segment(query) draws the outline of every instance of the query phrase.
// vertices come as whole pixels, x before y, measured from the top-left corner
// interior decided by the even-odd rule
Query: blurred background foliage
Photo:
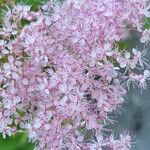
[[[3,139],[1,133],[0,136],[0,150],[33,150],[35,145],[28,141],[28,138],[26,133],[19,133],[13,136],[9,137],[8,137],[5,139]],[[13,4],[22,3],[33,6],[32,7],[32,10],[36,11],[43,3],[44,2],[48,1],[46,0],[0,0],[0,26],[2,23],[2,14],[3,8],[4,10],[6,6],[11,6],[15,5]],[[118,47],[121,51],[124,51],[126,49],[130,49],[134,46],[136,46],[132,43],[134,43],[134,38],[132,37],[127,40],[119,42],[116,43]],[[145,21],[144,27],[149,29],[150,27],[150,18],[146,18]],[[121,119],[118,119],[118,123],[119,122],[122,122],[122,119],[127,116],[122,117],[120,116],[122,118],[121,121],[119,121]],[[114,128],[119,128],[118,125]],[[63,1],[61,0],[60,0],[58,1]]]
[[[33,150],[34,146],[35,145],[29,142],[28,141],[27,135],[24,133],[19,133],[14,136],[8,137],[5,139],[2,138],[2,134],[0,137],[0,150]]]

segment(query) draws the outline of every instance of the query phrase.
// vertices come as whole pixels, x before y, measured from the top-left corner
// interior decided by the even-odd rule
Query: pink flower
[[[134,49],[131,52],[121,53],[114,43],[126,37],[125,30],[127,28],[126,24],[139,29],[139,25],[142,24],[142,20],[144,14],[148,16],[146,1],[136,0],[132,1],[128,0],[121,1],[115,0],[67,0],[60,5],[51,1],[46,2],[39,11],[35,12],[31,11],[31,7],[24,5],[16,5],[5,14],[4,19],[4,23],[0,31],[1,38],[0,43],[0,50],[1,54],[0,59],[4,60],[0,69],[0,98],[2,97],[0,104],[0,120],[1,118],[0,131],[4,138],[18,132],[18,125],[22,131],[27,130],[29,139],[37,144],[35,149],[46,149],[50,150],[67,149],[101,150],[106,147],[115,150],[127,150],[131,149],[131,140],[129,135],[120,135],[120,138],[116,138],[112,135],[104,138],[102,131],[104,130],[107,121],[113,122],[108,114],[119,109],[124,101],[124,97],[126,93],[126,89],[132,83],[142,88],[146,88],[146,80],[150,80],[150,74],[148,70],[145,70],[147,63],[143,57],[145,53]],[[142,26],[140,32],[143,32],[141,42],[145,42],[149,41],[148,30],[142,31]],[[23,26],[21,25],[22,19],[28,20],[30,24]],[[143,69],[144,74],[139,74],[134,70]]]

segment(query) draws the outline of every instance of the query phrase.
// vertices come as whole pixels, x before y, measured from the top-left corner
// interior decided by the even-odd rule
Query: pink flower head
[[[109,113],[118,110],[124,101],[124,97],[130,84],[134,83],[142,88],[146,88],[146,82],[150,77],[149,71],[145,70],[143,74],[137,74],[135,69],[144,69],[146,65],[143,54],[135,49],[131,52],[121,53],[114,43],[126,37],[125,29],[129,26],[138,29],[144,15],[148,16],[147,7],[148,3],[144,0],[67,0],[60,5],[49,0],[38,12],[31,11],[31,6],[19,5],[8,11],[4,19],[4,24],[0,30],[0,37],[1,35],[0,46],[1,58],[4,60],[0,69],[0,120],[1,118],[0,131],[4,137],[14,134],[20,130],[28,132],[29,139],[36,143],[36,149],[46,149],[50,150],[67,149],[101,150],[106,147],[115,150],[127,150],[131,149],[131,140],[129,135],[121,135],[116,140],[112,135],[107,137],[103,136],[103,131],[107,122],[112,123],[112,121],[109,117]],[[146,29],[142,34],[141,42],[149,41],[149,34]],[[25,25],[21,25],[22,20],[27,20],[29,23]]]

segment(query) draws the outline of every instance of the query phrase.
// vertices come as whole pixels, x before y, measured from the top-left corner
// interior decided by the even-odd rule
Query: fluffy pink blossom
[[[30,6],[18,5],[8,11],[4,18],[4,24],[0,31],[1,40],[0,41],[0,47],[1,57],[5,59],[0,70],[0,93],[1,97],[0,106],[0,131],[5,139],[6,135],[11,135],[21,130],[28,131],[29,139],[36,143],[36,149],[58,150],[63,149],[79,150],[82,149],[101,150],[105,148],[112,150],[127,150],[131,149],[131,139],[129,135],[122,135],[118,138],[115,138],[111,135],[107,137],[103,136],[103,130],[108,123],[112,123],[109,114],[119,108],[124,101],[124,97],[131,83],[135,83],[142,88],[146,88],[146,82],[150,77],[149,71],[144,69],[147,64],[143,58],[143,53],[135,49],[126,53],[122,54],[114,43],[121,40],[126,36],[125,29],[129,26],[137,29],[141,28],[142,19],[145,15],[149,15],[147,11],[148,3],[146,0],[67,0],[61,5],[49,1],[37,12],[32,12]],[[143,74],[137,74],[135,69],[141,69],[145,70]],[[143,35],[142,42],[149,40],[143,31]],[[29,24],[24,25],[20,24],[22,20],[28,20]]]

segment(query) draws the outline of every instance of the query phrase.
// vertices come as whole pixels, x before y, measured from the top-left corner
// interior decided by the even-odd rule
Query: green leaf
[[[18,133],[14,136],[8,137],[5,139],[2,138],[2,134],[0,137],[0,150],[33,150],[34,148],[34,144],[29,143],[28,141],[27,134],[23,133]]]
[[[15,0],[15,3],[21,3],[32,6],[31,9],[35,11],[37,11],[40,6],[45,2],[48,0]]]
[[[145,21],[144,27],[145,29],[149,29],[150,27],[150,18],[145,18],[145,19],[144,23]]]

